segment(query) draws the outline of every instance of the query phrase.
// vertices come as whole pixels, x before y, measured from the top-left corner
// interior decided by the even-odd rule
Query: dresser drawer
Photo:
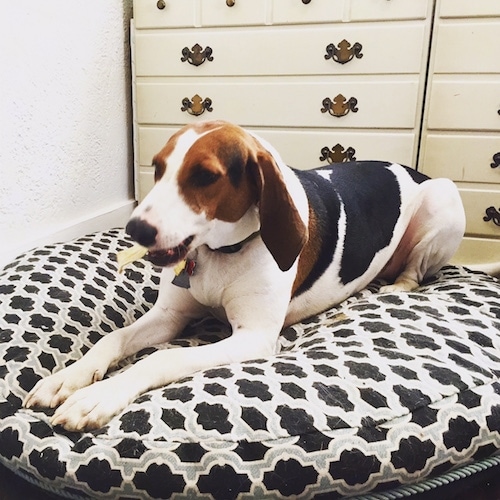
[[[500,116],[498,112],[500,108],[500,77],[485,78],[480,80],[466,79],[447,79],[437,76],[432,84],[428,123],[428,127],[432,129],[448,129],[479,130],[500,131]]]
[[[272,7],[272,20],[274,24],[297,24],[316,23],[337,22],[342,21],[344,13],[343,1],[337,0],[311,0],[309,4],[305,4],[300,0],[274,0]]]
[[[470,0],[442,0],[439,13],[441,17],[464,17],[469,18],[469,17],[492,16],[500,16],[500,2],[497,0],[478,0],[474,1]]]
[[[339,128],[387,128],[410,129],[415,127],[418,90],[418,80],[412,79],[383,81],[372,78],[366,81],[339,79],[321,82],[298,79],[290,81],[263,79],[247,79],[216,83],[193,79],[171,83],[154,83],[138,82],[136,87],[137,119],[140,124],[181,124],[202,119],[224,119],[245,126],[289,126]],[[204,106],[201,101],[213,111],[206,110],[200,116],[191,116],[189,106],[202,112]],[[184,98],[188,99],[183,105]]]
[[[468,266],[480,264],[488,264],[497,262],[500,254],[500,239],[490,238],[465,237],[458,250],[449,263],[456,265],[463,265]]]
[[[495,236],[500,237],[500,226],[496,225],[493,220],[485,221],[486,210],[491,207],[498,212],[500,212],[500,190],[485,190],[461,188],[460,192],[467,216],[466,233],[470,235],[474,235]],[[497,223],[500,223],[500,213],[498,213]]]
[[[348,19],[355,21],[384,20],[411,19],[424,19],[431,10],[433,2],[428,0],[351,0],[345,3],[346,7],[349,11]]]
[[[479,136],[471,134],[463,135],[450,135],[430,134],[426,137],[423,164],[423,172],[432,177],[448,177],[455,181],[490,183],[500,183],[500,136]]]
[[[150,28],[160,28],[169,27],[173,28],[190,27],[197,25],[196,18],[196,10],[197,0],[164,0],[162,5],[162,0],[133,0],[133,8],[134,24],[137,29]],[[158,8],[162,6],[163,4],[164,8]]]
[[[234,6],[228,7],[225,0],[200,0],[201,12],[201,26],[240,26],[265,24],[266,20],[267,4],[267,0],[234,0]]]
[[[241,76],[248,75],[367,74],[420,73],[424,43],[424,27],[420,24],[380,26],[338,25],[312,28],[288,27],[258,29],[236,29],[229,35],[219,30],[190,30],[150,33],[137,33],[135,37],[136,76],[215,76],[230,75]],[[386,57],[389,49],[392,57]]]
[[[500,33],[500,20],[488,22],[465,22],[440,25],[436,48],[435,62],[434,69],[435,73],[500,73],[500,54],[495,48],[498,44],[498,40]],[[500,0],[497,1],[500,6]]]
[[[348,2],[343,2],[339,0],[314,0],[305,5],[301,0],[273,0],[273,23],[313,23],[344,21],[390,20],[401,19],[421,19],[425,17],[430,3],[428,0],[396,0],[389,2],[385,0],[352,0]]]
[[[328,158],[334,161],[359,160],[385,160],[413,166],[415,146],[415,135],[411,133],[342,132],[333,133],[329,131],[267,130],[257,129],[256,133],[271,143],[280,153],[287,164],[295,168],[306,169],[328,164]],[[139,127],[138,133],[139,143],[139,154],[137,159],[140,165],[145,166],[151,165],[152,158],[164,145],[170,136],[177,131],[179,127]]]
[[[145,197],[152,188],[155,182],[154,177],[154,168],[150,166],[140,166],[139,170],[136,174],[136,197],[139,204]]]

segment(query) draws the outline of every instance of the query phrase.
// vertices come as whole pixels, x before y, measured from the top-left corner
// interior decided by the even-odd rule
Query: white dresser
[[[500,26],[500,0],[257,0],[134,0],[132,41],[136,196],[140,201],[153,185],[152,157],[181,125],[207,119],[226,119],[256,131],[276,147],[290,166],[308,169],[328,162],[355,159],[377,159],[393,161],[416,167],[433,177],[446,176],[458,182],[467,212],[467,235],[457,260],[468,263],[500,259],[500,57],[498,53]]]
[[[140,200],[153,184],[151,159],[174,131],[184,124],[207,119],[225,119],[254,130],[274,144],[289,165],[298,168],[311,168],[332,161],[354,159],[385,159],[415,165],[417,153],[432,8],[431,0],[134,0],[133,41],[137,196]]]
[[[500,23],[500,0],[437,0],[425,115],[419,169],[433,177],[449,177],[458,183],[467,215],[467,237],[455,259],[459,262],[500,261]]]

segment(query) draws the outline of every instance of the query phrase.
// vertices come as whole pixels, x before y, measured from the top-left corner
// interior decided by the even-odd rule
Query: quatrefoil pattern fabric
[[[442,473],[461,464],[489,456],[500,448],[500,283],[492,277],[451,266],[414,292],[405,294],[379,294],[378,283],[324,313],[282,331],[279,353],[272,357],[209,369],[142,395],[100,431],[72,434],[49,424],[50,411],[25,411],[20,403],[37,380],[81,357],[102,336],[137,319],[151,307],[157,296],[160,272],[145,261],[136,262],[121,275],[116,272],[115,253],[131,244],[120,230],[114,230],[38,249],[23,255],[0,273],[0,462],[43,488],[71,498],[211,498],[224,500],[239,498],[331,498],[381,491]],[[156,346],[124,361],[110,377],[154,350],[212,343],[230,334],[228,326],[209,318],[189,326],[183,336],[171,344]]]

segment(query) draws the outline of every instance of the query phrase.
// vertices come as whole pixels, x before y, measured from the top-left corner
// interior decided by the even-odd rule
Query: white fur
[[[70,431],[101,427],[143,392],[163,385],[205,368],[272,355],[275,351],[279,334],[284,324],[289,324],[328,308],[364,287],[379,274],[413,223],[414,229],[405,241],[411,264],[390,289],[405,290],[416,287],[426,273],[433,272],[444,264],[454,251],[463,232],[463,212],[457,190],[451,182],[446,180],[428,181],[420,185],[414,184],[404,169],[396,165],[391,167],[399,180],[403,204],[391,243],[377,254],[366,273],[347,285],[341,283],[339,276],[346,226],[345,212],[341,213],[337,246],[332,264],[310,290],[291,300],[291,293],[297,270],[297,261],[286,273],[280,270],[260,237],[253,238],[238,253],[226,254],[210,250],[241,241],[259,229],[258,207],[253,207],[236,223],[207,219],[204,213],[195,213],[180,195],[177,178],[184,156],[201,136],[189,128],[179,139],[173,152],[168,158],[167,171],[133,214],[144,219],[158,230],[157,247],[174,247],[191,235],[195,236],[190,257],[197,260],[197,270],[191,278],[191,288],[187,290],[172,285],[173,272],[171,268],[163,269],[158,300],[151,310],[131,325],[108,334],[74,364],[40,381],[25,399],[25,406],[58,407],[52,419],[53,425],[60,424]],[[158,351],[132,366],[122,374],[102,380],[108,369],[124,358],[146,347],[172,341],[191,319],[205,315],[209,312],[224,317],[231,324],[233,332],[230,337],[212,345]],[[299,181],[270,144],[257,138],[273,156],[282,173],[288,190],[303,220],[307,225],[309,210],[306,195]]]

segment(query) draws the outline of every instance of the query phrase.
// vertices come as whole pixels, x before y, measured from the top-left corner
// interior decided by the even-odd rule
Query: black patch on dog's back
[[[395,225],[400,215],[401,198],[399,186],[394,173],[387,168],[392,163],[384,162],[367,162],[336,164],[331,166],[331,180],[342,201],[346,216],[346,232],[340,272],[340,276],[342,283],[346,284],[356,279],[366,272],[377,252],[386,247],[391,241]]]
[[[403,166],[403,167],[417,184],[420,184],[425,181],[430,179],[429,177],[422,173],[414,169],[409,167]]]
[[[338,244],[338,227],[341,208],[345,210],[346,222],[346,230],[342,260],[339,275],[344,285],[362,276],[367,270],[376,254],[391,242],[395,225],[400,215],[401,199],[399,185],[395,174],[389,168],[393,163],[376,161],[360,161],[335,164],[309,171],[295,171],[305,190],[311,207],[318,215],[320,237],[322,244],[319,258],[309,276],[295,293],[295,297],[308,290],[325,271],[331,263]],[[410,168],[404,167],[416,183],[424,182],[428,177]]]
[[[308,276],[295,292],[294,297],[298,296],[311,288],[314,283],[318,280],[332,262],[338,238],[338,220],[340,213],[340,201],[332,183],[318,174],[315,170],[307,171],[302,171],[294,170],[295,173],[299,179],[306,193],[310,207],[317,215],[317,229],[319,234],[317,236],[322,243],[318,258]]]

